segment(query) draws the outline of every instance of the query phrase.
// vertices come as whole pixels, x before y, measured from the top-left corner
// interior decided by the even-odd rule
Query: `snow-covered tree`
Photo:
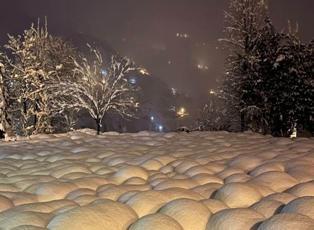
[[[314,86],[313,82],[314,76],[314,64],[313,47],[309,44],[305,44],[297,37],[293,34],[279,34],[268,37],[265,32],[264,37],[259,39],[258,44],[260,44],[259,51],[257,55],[256,72],[259,72],[261,81],[258,91],[263,92],[265,98],[264,103],[265,112],[272,135],[289,136],[295,127],[313,132],[313,122],[310,117],[314,114],[314,106],[313,102],[314,94]]]
[[[301,42],[295,33],[278,33],[269,18],[265,17],[263,22],[257,20],[249,19],[255,14],[243,14],[243,21],[251,21],[249,28],[250,33],[242,33],[244,39],[241,40],[238,31],[230,32],[230,37],[226,41],[230,50],[227,66],[227,76],[224,83],[224,88],[225,96],[231,103],[241,113],[242,129],[244,125],[252,130],[282,136],[289,136],[290,132],[298,125],[305,129],[311,128],[311,114],[313,114],[313,103],[310,98],[314,98],[313,91],[313,49],[311,44],[307,45]],[[242,1],[238,1],[237,9],[242,9],[238,12],[248,12],[240,7]],[[250,12],[256,10],[252,5],[246,5]],[[229,19],[232,23],[235,19],[229,15]],[[247,0],[243,1],[247,3],[254,1]],[[231,27],[229,31],[233,31],[235,27]],[[259,6],[263,6],[263,1]]]
[[[109,65],[105,64],[101,54],[98,50],[89,46],[91,55],[87,57],[82,56],[79,60],[74,60],[75,66],[73,73],[75,80],[73,81],[66,81],[63,79],[59,85],[68,97],[62,98],[66,100],[59,100],[60,107],[65,107],[69,106],[75,108],[87,111],[91,117],[95,120],[97,130],[97,134],[99,134],[101,129],[101,125],[105,115],[109,112],[115,112],[123,117],[132,118],[136,109],[139,105],[136,99],[135,93],[137,90],[136,86],[135,86],[128,81],[128,74],[135,71],[141,71],[130,60],[124,57],[112,56]]]
[[[231,0],[229,10],[225,14],[226,25],[224,30],[226,38],[220,39],[229,52],[226,65],[226,71],[223,92],[226,94],[223,96],[227,98],[228,106],[232,110],[239,110],[239,117],[241,121],[241,129],[244,130],[244,124],[245,110],[248,106],[243,98],[243,84],[245,84],[250,76],[250,70],[249,65],[255,62],[252,53],[256,45],[255,41],[259,34],[259,30],[262,28],[267,17],[267,5],[265,0]]]
[[[56,114],[60,114],[60,108],[56,108],[54,103],[56,96],[60,96],[60,92],[56,91],[55,85],[63,78],[70,78],[72,69],[74,65],[72,56],[73,50],[71,46],[60,38],[55,37],[49,34],[47,28],[47,23],[42,27],[39,22],[36,28],[33,24],[30,29],[25,30],[22,35],[14,36],[9,36],[9,40],[6,46],[8,63],[6,68],[10,73],[10,82],[12,89],[10,93],[15,100],[14,102],[20,109],[14,113],[14,120],[16,132],[20,135],[27,135],[36,133],[49,132],[53,132],[52,121]]]
[[[1,133],[7,139],[9,139],[14,138],[14,134],[12,128],[12,122],[11,113],[9,112],[10,108],[9,103],[10,105],[10,98],[8,92],[8,83],[7,74],[5,68],[5,55],[1,53],[0,54],[0,135],[1,137]]]

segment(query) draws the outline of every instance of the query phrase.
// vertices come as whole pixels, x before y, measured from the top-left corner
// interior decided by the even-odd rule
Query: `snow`
[[[259,135],[250,133],[205,132],[177,133],[157,133],[143,132],[136,134],[105,133],[95,137],[95,131],[86,129],[65,134],[39,135],[13,142],[0,142],[0,229],[106,229],[110,230],[121,229],[189,229],[198,230],[270,229],[314,229],[314,140],[300,137],[294,140]]]

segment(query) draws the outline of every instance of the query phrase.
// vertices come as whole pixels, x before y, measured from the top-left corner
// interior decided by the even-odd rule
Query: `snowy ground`
[[[305,230],[314,230],[314,139],[298,139],[294,141],[249,133],[244,134],[214,133],[179,133],[159,134],[143,132],[138,134],[121,134],[109,133],[96,137],[88,129],[68,134],[33,137],[31,140],[12,143],[0,143],[0,229],[30,229],[87,230],[91,229],[112,230],[126,229],[135,230],[244,230],[248,229]]]

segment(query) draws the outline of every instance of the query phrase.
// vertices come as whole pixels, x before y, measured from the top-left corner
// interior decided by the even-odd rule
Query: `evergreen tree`
[[[302,43],[295,33],[278,33],[267,16],[265,3],[263,1],[247,0],[231,1],[231,13],[226,13],[229,25],[226,29],[228,38],[224,40],[228,46],[230,53],[227,60],[227,74],[224,83],[223,91],[229,107],[234,108],[241,113],[241,117],[242,131],[245,126],[255,131],[266,133],[270,133],[277,136],[289,136],[292,131],[296,127],[313,132],[313,97],[314,99],[313,72],[314,59],[313,52],[313,42],[306,44]],[[255,15],[257,11],[263,12],[261,17]],[[246,27],[246,21],[251,23]],[[264,21],[260,21],[263,17]]]
[[[229,108],[233,111],[238,111],[239,117],[241,121],[241,130],[245,130],[245,115],[249,105],[245,102],[247,92],[243,89],[247,87],[247,83],[250,79],[252,77],[250,67],[254,61],[254,57],[252,53],[256,47],[255,41],[258,36],[259,30],[263,27],[267,14],[267,5],[264,0],[231,0],[229,10],[225,14],[226,23],[225,32],[226,36],[224,39],[220,39],[228,50],[229,54],[227,58],[225,79],[223,89]]]

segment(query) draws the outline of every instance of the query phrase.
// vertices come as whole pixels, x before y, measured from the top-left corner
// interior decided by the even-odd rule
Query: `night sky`
[[[169,86],[183,90],[194,96],[198,97],[217,85],[216,81],[223,73],[224,54],[218,47],[217,39],[222,37],[223,23],[223,11],[227,9],[228,0],[90,0],[19,0],[2,0],[0,5],[1,9],[0,16],[0,44],[6,43],[7,33],[14,34],[20,33],[39,17],[43,18],[47,16],[50,33],[68,38],[86,34],[93,39],[102,41],[116,50],[122,55],[130,57],[138,64],[146,67],[152,75],[165,81]],[[271,17],[278,30],[285,29],[288,18],[293,22],[300,22],[301,38],[307,41],[314,38],[313,22],[314,0],[270,0]]]

